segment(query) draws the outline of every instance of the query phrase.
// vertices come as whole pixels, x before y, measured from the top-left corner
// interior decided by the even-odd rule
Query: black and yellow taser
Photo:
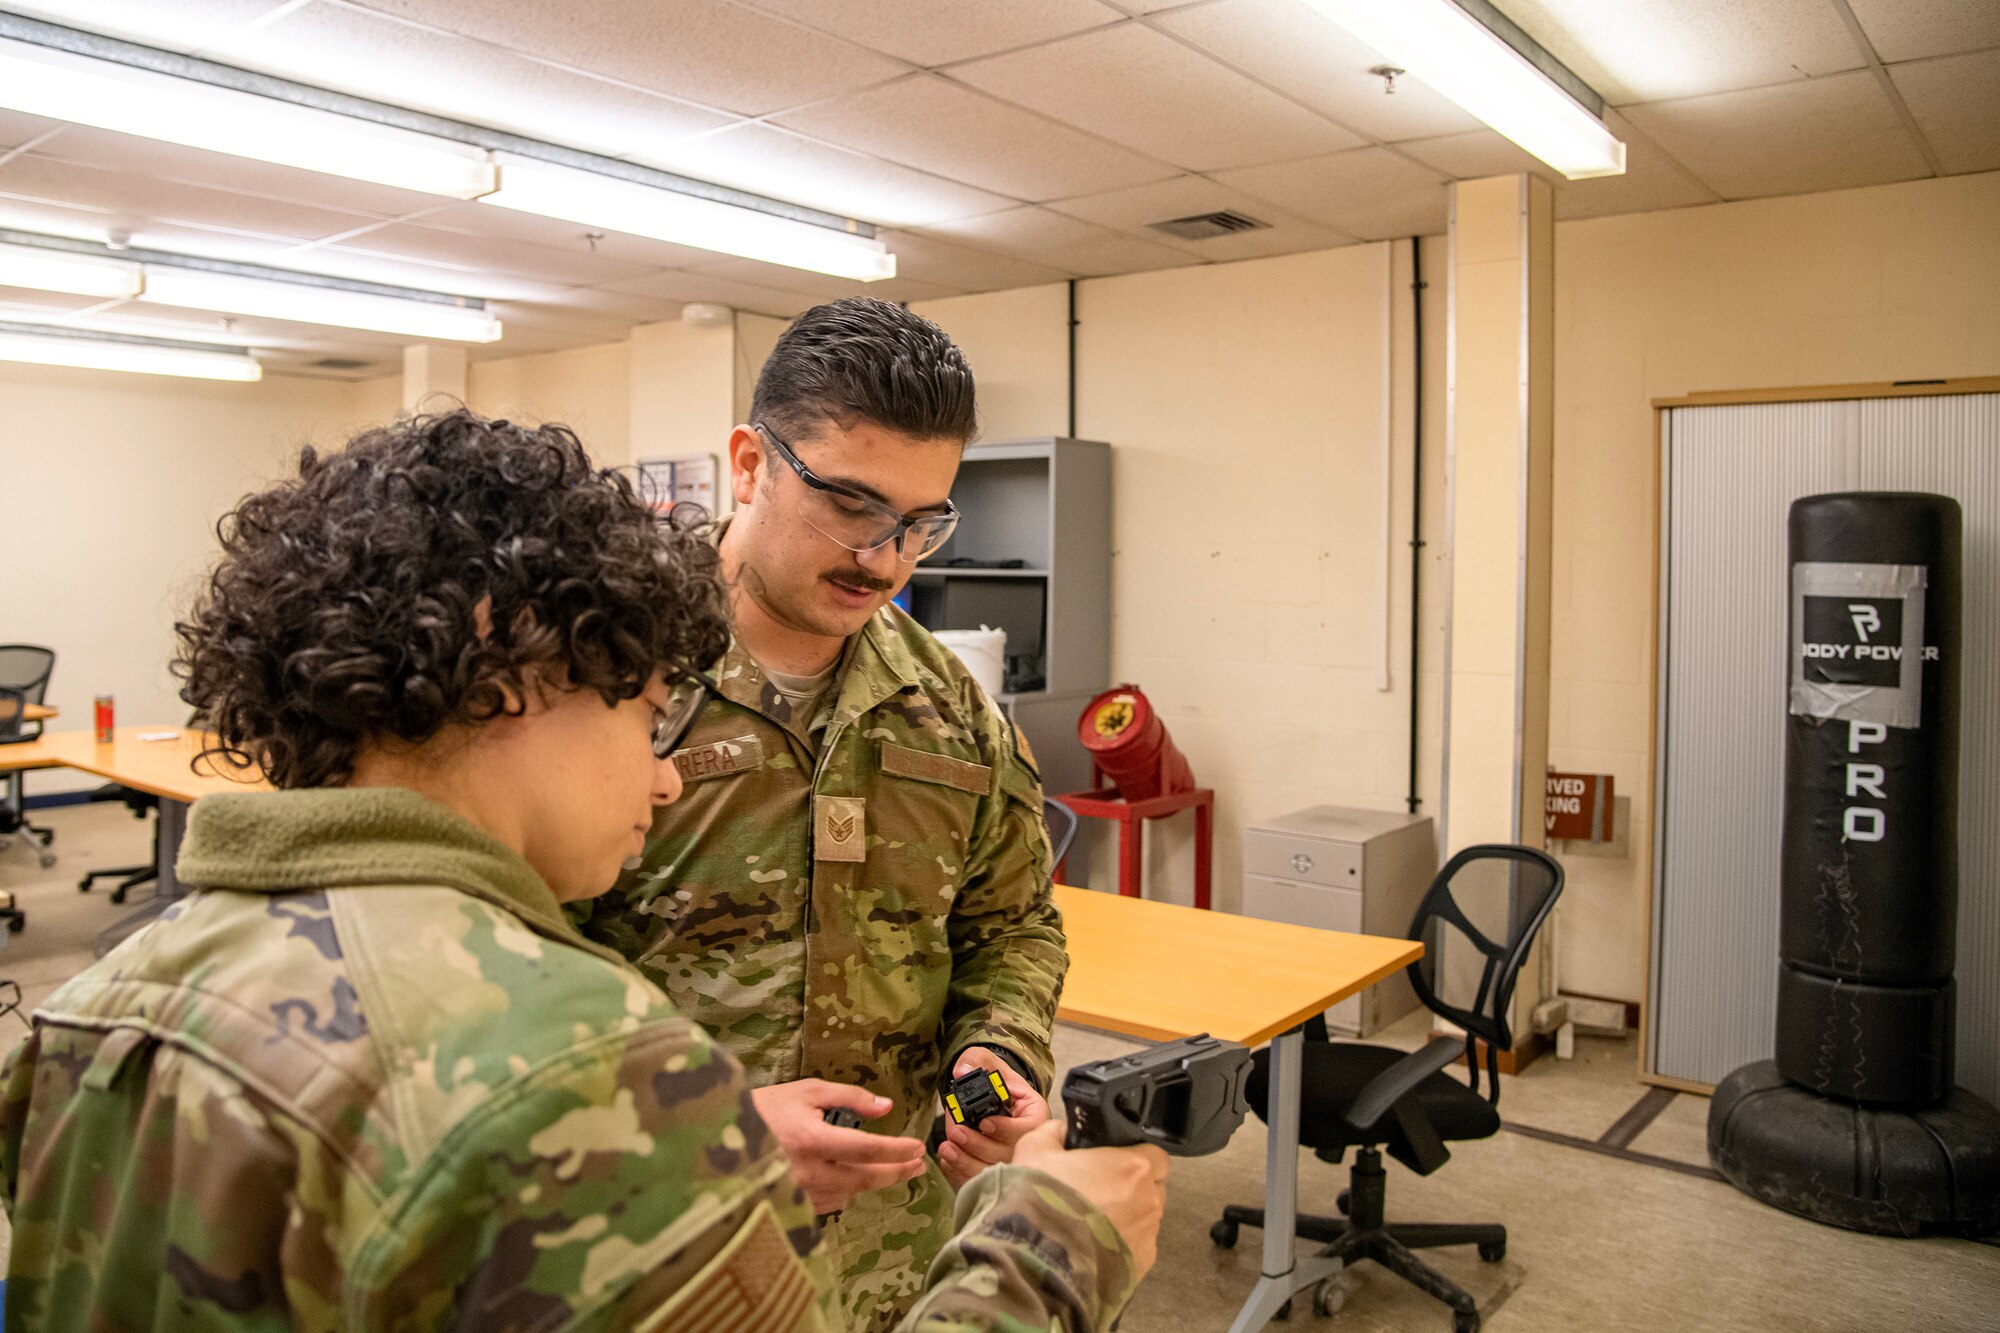
[[[954,1123],[976,1127],[988,1117],[1007,1115],[1011,1096],[999,1071],[974,1069],[950,1082],[944,1096],[944,1101]]]

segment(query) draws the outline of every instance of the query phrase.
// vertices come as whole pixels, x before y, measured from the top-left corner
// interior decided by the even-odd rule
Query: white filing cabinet
[[[1327,929],[1396,937],[1406,936],[1418,905],[1438,869],[1432,820],[1425,817],[1322,805],[1245,826],[1242,843],[1244,859],[1243,914]],[[1405,975],[1400,973],[1327,1010],[1328,1025],[1346,1034],[1366,1036],[1409,1012],[1418,1003]]]

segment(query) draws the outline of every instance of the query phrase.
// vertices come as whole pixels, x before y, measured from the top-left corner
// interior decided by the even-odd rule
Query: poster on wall
[[[710,514],[716,514],[716,458],[705,454],[673,459],[641,459],[636,465],[640,493],[652,508],[663,514],[677,504],[685,502],[699,505]]]

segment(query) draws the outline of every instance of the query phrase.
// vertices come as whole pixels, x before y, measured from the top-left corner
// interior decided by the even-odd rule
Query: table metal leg
[[[156,918],[174,901],[185,894],[185,888],[177,878],[174,869],[185,828],[188,809],[187,803],[162,797],[157,808],[156,858],[157,888],[145,904],[98,933],[93,942],[94,955],[101,958],[123,941]]]
[[[1231,1326],[1231,1333],[1250,1333],[1265,1326],[1294,1294],[1340,1272],[1341,1262],[1315,1256],[1300,1260],[1295,1255],[1301,1074],[1303,1059],[1303,1032],[1294,1028],[1271,1042],[1270,1090],[1263,1239],[1262,1276]]]

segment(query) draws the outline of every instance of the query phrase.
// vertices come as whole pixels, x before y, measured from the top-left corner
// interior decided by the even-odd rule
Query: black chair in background
[[[1300,1140],[1323,1160],[1339,1164],[1350,1147],[1358,1149],[1347,1189],[1336,1202],[1343,1218],[1298,1214],[1296,1233],[1327,1246],[1319,1254],[1342,1259],[1344,1268],[1371,1259],[1451,1306],[1453,1333],[1477,1333],[1481,1320],[1473,1297],[1417,1258],[1415,1249],[1472,1243],[1483,1260],[1497,1263],[1505,1255],[1506,1228],[1495,1224],[1387,1223],[1382,1148],[1412,1170],[1426,1176],[1449,1160],[1445,1142],[1487,1138],[1499,1130],[1497,1052],[1513,1047],[1508,1015],[1518,972],[1564,884],[1561,866],[1540,851],[1513,845],[1478,845],[1461,851],[1442,869],[1419,906],[1408,936],[1424,942],[1425,954],[1407,970],[1418,996],[1431,1010],[1464,1030],[1465,1037],[1436,1037],[1419,1051],[1328,1040],[1323,1016],[1308,1022],[1303,1051]],[[1215,1244],[1232,1248],[1240,1226],[1263,1226],[1264,1210],[1230,1205],[1210,1231]],[[1269,1122],[1269,1053],[1259,1050],[1247,1090],[1254,1111]],[[1331,1278],[1314,1292],[1315,1312],[1330,1315],[1345,1300],[1345,1290]],[[1464,1084],[1442,1072],[1462,1055],[1469,1068]],[[1483,1044],[1487,1087],[1480,1092],[1480,1049]]]
[[[1043,811],[1052,849],[1051,869],[1061,866],[1075,837],[1080,820],[1076,813],[1060,802],[1046,796],[1043,801]]]
[[[56,856],[49,848],[54,839],[54,831],[31,822],[26,814],[23,772],[15,769],[0,776],[0,845],[0,848],[17,835],[36,851],[41,868],[48,869],[55,864]],[[40,723],[25,720],[26,705],[39,699],[46,677],[45,671],[40,682],[32,692],[19,686],[0,683],[0,745],[16,744],[37,739],[40,733]],[[0,653],[15,651],[1,648]]]
[[[154,827],[154,861],[145,864],[114,868],[103,868],[89,871],[78,882],[79,891],[89,892],[95,880],[102,878],[116,878],[120,880],[109,897],[114,904],[123,904],[131,890],[158,878],[159,827],[156,820]],[[150,814],[157,814],[159,798],[150,793],[114,783],[107,783],[93,790],[87,800],[92,803],[122,801],[136,818],[143,820]]]

